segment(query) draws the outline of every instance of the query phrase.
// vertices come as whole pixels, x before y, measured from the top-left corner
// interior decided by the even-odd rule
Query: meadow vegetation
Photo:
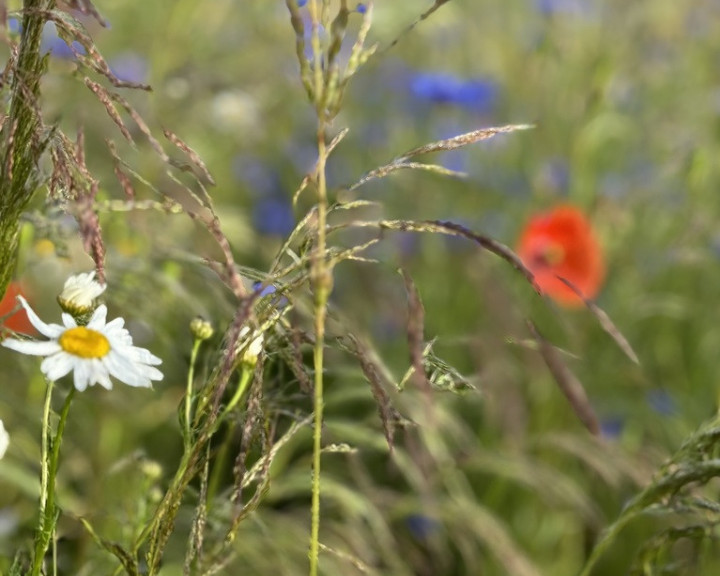
[[[486,576],[713,575],[720,571],[718,352],[719,219],[720,5],[712,0],[526,0],[518,3],[471,0],[258,0],[199,2],[191,0],[29,0],[0,3],[0,44],[4,60],[0,138],[0,574]]]

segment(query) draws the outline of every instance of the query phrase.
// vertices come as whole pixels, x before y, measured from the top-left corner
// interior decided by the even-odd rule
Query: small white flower
[[[41,370],[47,378],[54,381],[73,371],[75,389],[82,391],[90,385],[99,384],[108,390],[112,388],[110,375],[133,387],[151,387],[151,380],[162,380],[163,374],[153,365],[159,365],[162,361],[145,349],[133,346],[130,334],[124,327],[124,320],[119,317],[106,324],[107,307],[103,305],[96,308],[86,326],[79,326],[73,317],[65,313],[61,316],[64,326],[44,323],[30,307],[25,299],[19,296],[19,300],[26,311],[30,322],[40,333],[49,338],[49,341],[29,341],[9,338],[1,342],[3,346],[25,354],[41,356],[46,356],[41,365]]]
[[[57,297],[62,310],[76,317],[91,312],[93,309],[95,299],[99,297],[106,289],[106,285],[102,285],[94,279],[95,275],[95,271],[80,274],[69,277],[66,281],[62,293]]]
[[[253,332],[252,336],[249,336],[250,332],[250,328],[246,326],[241,329],[239,336],[240,343],[238,347],[241,355],[241,362],[253,366],[257,364],[258,358],[262,352],[263,346],[263,334],[260,332]]]
[[[6,451],[9,445],[9,439],[10,441],[9,435],[5,429],[3,422],[0,419],[0,460],[4,457]]]

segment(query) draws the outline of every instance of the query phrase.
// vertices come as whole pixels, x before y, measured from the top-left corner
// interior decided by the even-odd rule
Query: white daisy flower
[[[3,422],[0,419],[0,460],[4,457],[6,451],[9,445],[9,435],[5,429]]]
[[[246,326],[241,329],[239,336],[241,341],[238,347],[241,354],[241,362],[242,362],[251,366],[255,366],[263,348],[263,334],[260,332],[253,332],[252,336],[250,336],[250,328]]]
[[[75,317],[87,314],[93,310],[94,306],[94,301],[105,291],[106,287],[95,280],[95,271],[80,274],[69,277],[66,281],[62,292],[58,297],[58,302],[63,310]]]
[[[124,320],[119,317],[106,324],[107,307],[103,305],[96,308],[86,326],[79,326],[70,314],[64,313],[62,317],[64,326],[44,323],[35,313],[24,298],[19,295],[18,299],[26,310],[28,318],[34,327],[50,340],[46,341],[32,341],[9,338],[1,342],[3,346],[28,355],[46,356],[41,365],[41,370],[47,378],[54,381],[73,371],[75,389],[82,391],[90,385],[99,384],[108,390],[112,388],[110,375],[133,387],[152,387],[151,380],[162,380],[163,374],[153,366],[161,364],[161,360],[145,349],[133,346],[130,334],[124,327]]]

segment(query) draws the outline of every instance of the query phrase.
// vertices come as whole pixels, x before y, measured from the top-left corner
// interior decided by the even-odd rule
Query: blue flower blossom
[[[7,21],[7,27],[8,31],[12,34],[17,34],[21,32],[22,27],[20,21],[16,18],[9,18]]]
[[[649,390],[646,394],[646,401],[651,409],[661,415],[666,416],[671,416],[677,412],[677,407],[674,399],[669,392],[660,388],[656,388]]]
[[[424,72],[413,75],[410,85],[410,90],[413,95],[417,99],[439,104],[447,104],[456,105],[480,113],[487,113],[491,112],[497,100],[499,92],[499,87],[496,82],[488,79],[462,79],[448,73],[438,72]]]
[[[77,41],[72,41],[72,48],[59,36],[53,22],[47,22],[43,30],[41,44],[41,53],[49,53],[54,57],[66,60],[75,60],[75,52],[83,55],[86,54],[85,48]]]
[[[252,212],[252,219],[255,227],[258,232],[265,235],[278,236],[284,237],[290,233],[295,227],[295,219],[290,202],[287,199],[274,196],[259,199],[255,205]]]
[[[260,157],[252,155],[238,155],[233,159],[232,166],[232,172],[236,180],[246,185],[253,196],[260,197],[278,193],[282,188],[280,180],[276,172],[269,167],[265,161]]]
[[[405,524],[412,535],[417,539],[423,541],[429,538],[440,529],[441,525],[437,520],[422,514],[410,514],[405,519]]]
[[[545,162],[541,167],[538,176],[538,184],[543,188],[566,195],[569,187],[570,177],[570,171],[567,161],[561,158],[554,158]]]
[[[610,440],[619,438],[624,428],[624,419],[618,416],[614,416],[601,420],[600,427],[601,436],[606,439]]]
[[[538,12],[548,15],[555,14],[580,14],[588,12],[590,8],[590,4],[589,0],[536,0],[535,4]]]
[[[273,297],[269,298],[273,306],[277,308],[284,308],[288,303],[288,299],[285,297],[279,297],[276,286],[272,285],[268,285],[263,288],[263,282],[257,280],[253,285],[253,291],[257,292],[258,290],[262,289],[258,295],[259,298]]]
[[[109,63],[110,68],[113,73],[119,80],[136,83],[142,83],[146,82],[148,71],[148,65],[146,60],[138,54],[132,52],[128,52],[119,55],[111,60]]]
[[[366,5],[362,3],[358,3],[356,7],[356,12],[360,14],[364,14],[366,13],[368,8],[367,7]]]
[[[297,6],[299,7],[303,7],[307,4],[307,0],[297,0]]]

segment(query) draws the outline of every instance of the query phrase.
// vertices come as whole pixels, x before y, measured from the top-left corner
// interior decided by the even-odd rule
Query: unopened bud
[[[211,323],[200,316],[196,316],[190,323],[190,329],[191,333],[195,339],[203,341],[211,338],[214,333],[214,329]]]

